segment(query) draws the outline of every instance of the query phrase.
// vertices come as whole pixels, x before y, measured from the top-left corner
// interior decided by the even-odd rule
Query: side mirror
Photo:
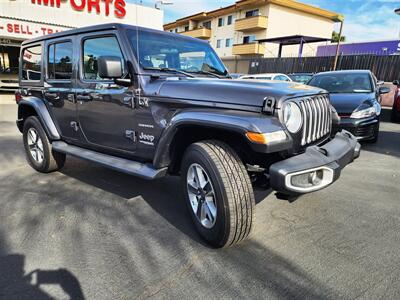
[[[97,59],[98,69],[98,73],[101,78],[105,78],[114,79],[121,78],[123,74],[122,69],[122,63],[120,57],[114,56],[101,56]]]
[[[378,86],[383,85],[385,82],[382,80],[378,80],[377,83]]]
[[[393,83],[394,85],[399,86],[400,84],[399,80],[394,80]]]
[[[380,95],[389,93],[391,90],[390,88],[385,86],[381,86],[380,88],[379,86],[378,92]]]

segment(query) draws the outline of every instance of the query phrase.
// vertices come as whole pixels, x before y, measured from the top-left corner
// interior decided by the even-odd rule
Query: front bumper
[[[373,117],[358,119],[348,118],[342,117],[339,127],[334,128],[334,130],[338,131],[343,129],[351,133],[359,140],[367,140],[375,138],[376,133],[379,129],[379,119],[378,115]]]
[[[353,135],[346,131],[338,132],[331,141],[322,146],[311,146],[306,149],[305,153],[284,160],[271,165],[269,171],[271,188],[283,194],[294,195],[307,193],[319,190],[328,186],[339,178],[341,171],[344,167],[355,159],[359,157],[361,147],[357,140]]]

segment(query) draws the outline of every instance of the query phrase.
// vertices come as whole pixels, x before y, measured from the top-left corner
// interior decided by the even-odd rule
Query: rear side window
[[[23,50],[22,59],[22,80],[40,81],[41,79],[41,62],[42,48],[41,44],[36,46],[26,48]]]
[[[72,42],[65,42],[61,43],[52,44],[49,46],[48,57],[48,78],[51,79],[67,79],[67,80],[72,78],[72,52],[73,54]]]
[[[88,39],[84,41],[83,48],[83,75],[84,79],[95,80],[103,80],[99,77],[98,72],[97,59],[101,56],[116,56],[120,58],[124,66],[124,62],[122,53],[116,37],[112,36],[102,37]]]

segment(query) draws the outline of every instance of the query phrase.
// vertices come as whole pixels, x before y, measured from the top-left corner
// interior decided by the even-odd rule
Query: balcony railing
[[[207,39],[211,38],[211,30],[206,28],[197,28],[197,29],[181,32],[180,33],[180,34],[196,38],[203,39]]]
[[[241,44],[235,44],[232,51],[233,55],[264,55],[265,53],[265,47],[257,42],[251,42],[253,43]]]
[[[265,16],[252,16],[254,17],[250,17],[239,19],[238,18],[235,22],[235,30],[244,32],[248,31],[263,30],[267,28],[267,17]]]

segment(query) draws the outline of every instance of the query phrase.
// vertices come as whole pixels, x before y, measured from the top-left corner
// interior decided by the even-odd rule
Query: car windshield
[[[223,76],[228,76],[227,70],[217,55],[208,43],[183,38],[178,35],[173,35],[162,33],[143,31],[130,30],[128,34],[132,46],[137,60],[143,69],[165,71],[181,71],[192,74],[198,74],[204,76],[214,75]]]
[[[372,88],[370,76],[365,73],[338,73],[336,74],[322,74],[314,76],[308,83],[309,85],[321,88],[326,90],[331,93],[368,93],[372,92]]]
[[[307,83],[313,76],[314,75],[300,74],[290,74],[292,75],[288,75],[293,81],[301,83]]]

